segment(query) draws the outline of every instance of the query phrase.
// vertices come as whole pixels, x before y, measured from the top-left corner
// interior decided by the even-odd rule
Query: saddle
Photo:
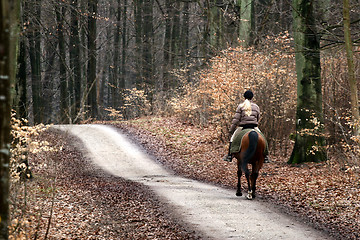
[[[232,143],[231,144],[230,151],[231,155],[232,153],[236,153],[240,152],[241,148],[241,146],[242,140],[245,135],[251,131],[255,131],[259,134],[264,138],[266,143],[266,146],[265,153],[268,147],[266,139],[262,132],[258,131],[254,129],[248,128],[246,128],[239,132],[235,135]]]

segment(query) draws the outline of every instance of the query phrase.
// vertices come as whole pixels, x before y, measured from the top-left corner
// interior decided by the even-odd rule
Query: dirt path
[[[173,206],[174,212],[201,232],[214,239],[329,239],[329,237],[305,225],[267,205],[258,201],[249,201],[235,196],[235,190],[231,191],[226,189],[177,176],[157,163],[144,153],[140,148],[133,144],[114,128],[100,125],[69,125],[56,127],[79,137],[83,142],[82,150],[93,162],[111,174],[144,184],[153,189],[164,202]]]

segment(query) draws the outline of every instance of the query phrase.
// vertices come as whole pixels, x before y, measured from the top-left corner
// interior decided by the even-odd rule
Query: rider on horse
[[[224,158],[225,161],[231,162],[233,157],[231,153],[230,154],[231,144],[233,142],[234,136],[236,136],[238,132],[242,131],[243,129],[247,129],[249,128],[254,129],[260,132],[260,130],[258,127],[258,123],[260,119],[260,110],[259,106],[251,101],[253,97],[253,95],[252,91],[248,90],[244,93],[244,95],[245,101],[238,106],[236,110],[236,113],[232,121],[232,124],[229,131],[230,135],[232,136],[230,140],[229,152],[228,153]],[[266,155],[265,160],[265,162],[268,162],[268,159]]]

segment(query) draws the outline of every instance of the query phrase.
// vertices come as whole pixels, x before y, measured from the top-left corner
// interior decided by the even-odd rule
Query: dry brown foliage
[[[292,40],[287,32],[277,38],[273,37],[269,37],[266,39],[255,48],[247,48],[239,47],[226,49],[218,56],[210,60],[209,68],[201,71],[197,74],[198,80],[196,84],[188,84],[183,87],[183,95],[174,98],[172,101],[173,110],[176,115],[188,120],[194,124],[206,125],[210,124],[216,127],[216,133],[220,139],[226,140],[227,136],[228,128],[236,108],[243,100],[242,96],[246,89],[250,89],[255,93],[254,100],[262,110],[262,119],[260,123],[260,127],[266,136],[270,136],[269,141],[270,145],[288,144],[288,137],[293,131],[296,101],[296,84],[295,61],[291,46]]]
[[[260,107],[262,112],[261,116],[260,127],[267,137],[271,151],[285,155],[292,146],[291,138],[295,133],[295,119],[297,95],[297,85],[292,38],[286,33],[276,37],[268,37],[255,47],[251,48],[229,48],[210,60],[208,68],[197,73],[195,83],[185,84],[177,96],[173,98],[171,102],[172,110],[170,115],[178,117],[193,124],[202,126],[213,125],[215,129],[215,133],[219,139],[226,141],[231,120],[238,104],[243,101],[242,95],[247,88],[253,90],[255,95],[254,100]],[[353,126],[349,101],[350,93],[346,77],[346,56],[343,49],[330,49],[322,52],[322,74],[325,136],[328,144],[328,148],[342,153],[348,164],[360,165],[359,159],[360,153],[358,137],[354,137],[352,133]],[[355,54],[356,66],[360,67],[360,53]],[[181,78],[181,71],[175,76]]]

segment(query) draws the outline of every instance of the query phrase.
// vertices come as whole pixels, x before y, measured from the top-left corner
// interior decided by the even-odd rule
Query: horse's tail
[[[257,132],[255,131],[250,131],[248,135],[249,141],[249,145],[244,155],[243,161],[244,162],[242,163],[247,165],[248,163],[254,155],[256,151],[258,143],[258,139],[259,137]]]

